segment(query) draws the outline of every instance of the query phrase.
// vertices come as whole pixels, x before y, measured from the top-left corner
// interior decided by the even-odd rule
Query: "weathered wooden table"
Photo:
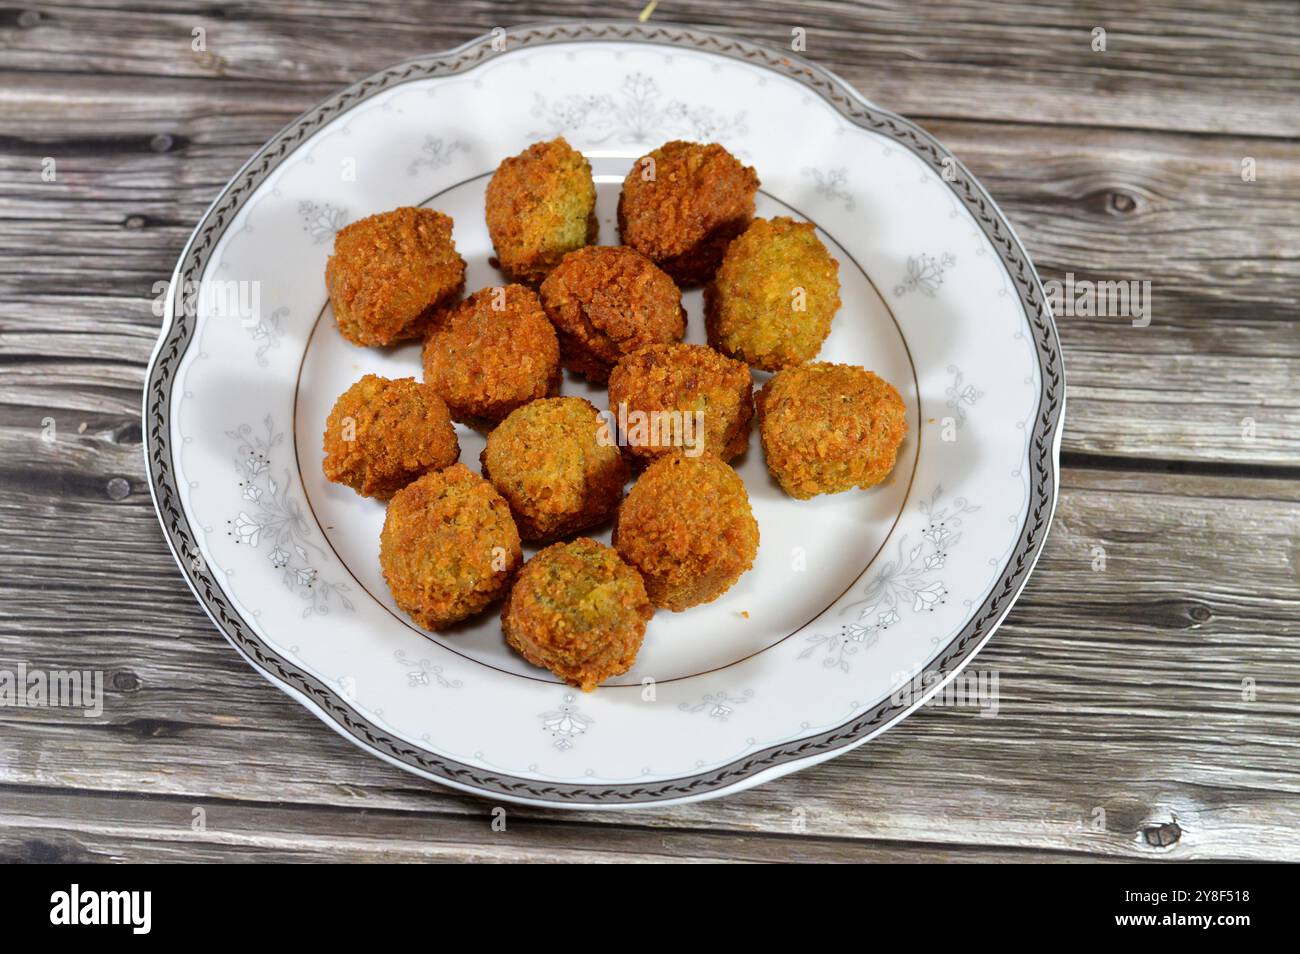
[[[67,710],[0,708],[0,860],[397,859],[1068,860],[1142,858],[1300,859],[1300,595],[1297,514],[1300,510],[1300,15],[1295,4],[1147,2],[1136,13],[1076,12],[1071,4],[660,3],[654,18],[701,25],[781,46],[802,26],[809,56],[936,134],[982,178],[1019,230],[1045,279],[1150,281],[1152,319],[1060,317],[1069,385],[1060,507],[1044,557],[1018,604],[979,662],[1000,672],[1000,715],[982,719],[975,709],[928,709],[845,757],[731,798],[661,811],[608,814],[511,809],[506,831],[493,831],[488,802],[448,792],[360,753],[247,668],[200,612],[166,550],[150,502],[141,455],[140,386],[160,322],[152,303],[196,219],[240,163],[285,122],[337,88],[397,59],[458,44],[501,24],[611,12],[610,4],[281,2],[209,6],[191,15],[158,0],[81,0],[0,10],[0,666],[105,669],[108,698],[98,719]],[[41,178],[47,156],[58,162],[55,182]],[[207,51],[190,48],[201,26]],[[51,417],[58,439],[41,440]]]

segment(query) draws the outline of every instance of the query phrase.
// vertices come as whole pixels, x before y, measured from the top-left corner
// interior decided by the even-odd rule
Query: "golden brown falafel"
[[[510,504],[523,540],[546,542],[595,526],[615,515],[628,474],[627,465],[608,427],[590,401],[572,396],[536,400],[515,410],[489,434],[481,459],[483,473]]]
[[[433,389],[410,378],[392,380],[367,373],[338,398],[328,417],[323,438],[323,471],[329,480],[349,486],[363,496],[385,499],[426,472],[442,469],[456,462],[459,456],[459,444],[447,407]]]
[[[522,561],[520,539],[506,502],[486,480],[458,463],[444,470],[429,473],[397,492],[389,503],[380,541],[380,565],[398,606],[425,629],[443,629],[480,611],[504,592]]]
[[[605,679],[627,672],[633,665],[653,609],[639,573],[623,561],[614,550],[587,537],[564,543],[559,543],[542,550],[525,564],[508,596],[502,614],[502,629],[508,644],[533,665],[545,667],[568,684],[589,692]]]
[[[439,315],[428,330],[423,352],[424,380],[442,397],[456,420],[476,426],[498,422],[519,406],[557,391],[561,379],[558,338],[535,293],[525,286],[514,284],[483,289]]]
[[[720,145],[670,141],[637,161],[626,176],[617,209],[621,241],[651,259],[681,286],[702,284],[711,279],[729,242],[746,229],[753,216],[759,180],[753,168],[744,165]]]
[[[366,346],[383,346],[420,337],[436,310],[457,299],[464,289],[465,263],[456,250],[452,238],[453,221],[449,216],[428,208],[405,207],[370,216],[343,227],[335,236],[333,252],[326,264],[325,277],[327,291],[340,332],[353,343]]]
[[[821,362],[778,371],[760,391],[757,400],[761,438],[769,471],[790,496],[803,500],[821,494],[842,492],[854,487],[867,488],[885,479],[895,465],[898,450],[907,432],[906,407],[896,388],[876,375],[859,367]]]
[[[485,211],[488,229],[502,270],[513,280],[536,285],[567,253],[594,241],[599,227],[595,213],[596,194],[589,162],[562,138],[534,144],[517,156],[503,160],[490,181],[486,190]]]
[[[815,357],[829,333],[833,317],[840,307],[838,264],[818,238],[813,224],[780,217],[771,220],[757,219],[728,247],[712,283],[705,288],[706,325],[710,343],[723,353],[742,360],[756,368],[773,371],[803,363]]]
[[[652,603],[676,612],[718,598],[752,566],[759,542],[759,529],[751,510],[746,488],[734,470],[710,452],[694,458],[678,452],[657,457],[638,479],[621,505],[612,540],[620,556],[641,573]]]
[[[685,330],[685,313],[680,292],[670,277],[641,254],[625,246],[591,246],[569,253],[541,285],[540,294],[545,311],[558,331],[563,365],[597,383],[605,383],[613,365],[625,354],[651,344],[680,340]]]
[[[646,347],[621,359],[609,378],[609,408],[622,430],[623,443],[631,453],[643,459],[659,455],[683,446],[688,454],[708,450],[727,462],[747,449],[753,409],[752,382],[749,367],[702,345],[676,343]]]

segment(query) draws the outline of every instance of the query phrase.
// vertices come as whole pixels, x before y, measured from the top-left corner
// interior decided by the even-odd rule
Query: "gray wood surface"
[[[1300,343],[1296,314],[1300,275],[1300,16],[1294,3],[1262,3],[1024,4],[660,3],[654,19],[713,27],[778,46],[804,26],[811,58],[839,72],[871,98],[924,124],[980,176],[1020,232],[1044,277],[1151,281],[1154,320],[1144,329],[1120,319],[1062,317],[1069,395],[1061,504],[1044,556],[1022,598],[979,662],[1000,673],[1001,709],[991,720],[966,709],[928,709],[848,755],[737,796],[673,809],[612,814],[509,809],[506,832],[491,830],[491,803],[432,786],[357,751],[242,664],[196,606],[165,548],[144,481],[139,410],[144,370],[160,323],[151,301],[199,215],[240,163],[283,124],[340,86],[400,58],[455,45],[496,26],[559,17],[639,13],[640,4],[290,2],[228,6],[193,14],[155,0],[82,0],[0,12],[0,666],[106,669],[107,709],[95,720],[61,709],[0,709],[0,860],[895,860],[1300,859],[1300,487]],[[40,181],[42,157],[58,158],[60,183]],[[190,52],[191,29],[207,29],[208,53]],[[1107,29],[1107,52],[1090,49],[1096,26]],[[42,419],[56,420],[58,440],[41,441]],[[1255,159],[1256,181],[1240,178],[1244,157]]]

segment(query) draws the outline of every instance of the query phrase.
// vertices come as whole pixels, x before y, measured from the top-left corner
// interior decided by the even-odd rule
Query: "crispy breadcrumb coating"
[[[514,284],[483,289],[439,315],[429,329],[423,351],[424,379],[443,398],[456,420],[476,426],[498,422],[525,403],[557,392],[561,379],[558,338],[535,293],[525,286]]]
[[[520,572],[502,611],[502,629],[508,644],[534,665],[546,668],[568,684],[589,692],[607,678],[627,672],[633,665],[653,609],[639,573],[623,561],[614,550],[587,537],[552,545],[529,560]]]
[[[523,540],[547,542],[601,524],[615,515],[629,471],[613,435],[590,401],[572,396],[536,400],[517,409],[489,434],[481,459],[483,473],[510,504]]]
[[[745,230],[753,216],[759,180],[753,168],[744,165],[720,145],[670,141],[637,161],[625,178],[617,210],[621,241],[646,255],[682,286],[702,284],[711,279],[729,242]]]
[[[541,285],[540,295],[547,314],[559,333],[563,363],[567,368],[597,383],[605,383],[613,365],[625,354],[649,345],[680,340],[685,330],[685,313],[680,292],[670,277],[641,254],[624,246],[591,246],[569,253]]]
[[[621,359],[609,378],[609,409],[624,429],[623,442],[631,454],[647,459],[673,450],[673,441],[662,440],[669,435],[683,447],[687,442],[679,440],[689,434],[692,453],[701,445],[727,462],[747,449],[753,409],[752,382],[749,368],[742,362],[733,360],[704,345],[676,343],[646,347]],[[654,425],[652,415],[675,411],[677,416],[666,420],[683,422],[678,432]],[[685,427],[702,421],[704,433],[688,432]]]
[[[570,251],[594,242],[599,228],[595,213],[596,194],[589,162],[562,138],[534,144],[517,156],[503,160],[486,189],[485,210],[488,229],[501,268],[512,280],[535,285]]]
[[[505,591],[522,560],[520,539],[506,502],[485,479],[458,463],[444,470],[429,473],[395,493],[389,504],[380,540],[380,565],[398,606],[425,629],[442,630],[482,610]]]
[[[323,471],[329,480],[349,486],[363,496],[385,499],[426,472],[444,468],[456,462],[460,453],[458,441],[447,407],[433,389],[410,378],[392,380],[368,373],[341,395],[328,416],[323,439]]]
[[[814,363],[780,371],[760,390],[757,401],[761,438],[769,471],[790,496],[804,500],[820,494],[837,493],[856,487],[867,488],[884,480],[895,465],[897,452],[907,432],[906,407],[896,388],[876,375],[856,366],[826,363]]]
[[[774,372],[815,358],[831,329],[832,320],[840,306],[838,264],[818,238],[813,224],[780,217],[771,220],[757,219],[729,246],[713,281],[705,290],[706,325],[710,343],[723,353],[747,362],[754,367]]]
[[[406,207],[374,215],[342,227],[335,236],[333,253],[326,263],[325,283],[340,332],[356,345],[383,346],[420,337],[435,312],[460,296],[464,289],[465,263],[456,250],[452,238],[453,221],[449,216],[431,209]]]
[[[677,611],[714,600],[728,590],[753,563],[759,543],[759,528],[752,514],[745,485],[733,469],[709,452],[693,459],[679,452],[656,458],[635,483],[620,509],[612,540],[620,556],[641,573],[653,604]]]

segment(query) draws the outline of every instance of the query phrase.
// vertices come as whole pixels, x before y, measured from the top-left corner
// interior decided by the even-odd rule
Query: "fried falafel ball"
[[[455,248],[452,237],[453,222],[449,216],[428,208],[405,207],[367,217],[341,228],[335,236],[333,252],[326,264],[325,276],[327,291],[340,332],[356,345],[385,346],[401,341],[420,338],[434,313],[460,296],[464,289],[466,264]]]
[[[446,468],[457,461],[461,449],[447,407],[433,389],[410,378],[392,380],[368,373],[339,396],[328,417],[323,438],[323,470],[327,479],[350,487],[362,496],[385,499],[426,472]]]
[[[759,180],[753,168],[744,165],[720,145],[670,141],[637,161],[625,178],[618,206],[618,218],[621,241],[651,259],[680,285],[699,285],[711,279],[729,242],[744,231],[753,217]]]
[[[832,319],[840,306],[838,264],[818,238],[813,224],[780,217],[769,220],[757,219],[728,247],[712,283],[705,290],[705,316],[709,341],[715,348],[756,368],[775,371],[814,359],[831,329]]]
[[[609,378],[609,409],[623,431],[623,443],[631,454],[647,459],[683,446],[691,454],[701,447],[727,462],[747,449],[753,409],[752,381],[749,368],[742,362],[727,358],[706,345],[675,343],[646,347],[621,359]]]
[[[516,284],[482,289],[439,315],[428,330],[423,351],[424,379],[444,399],[455,420],[475,426],[499,422],[512,411],[530,401],[557,392],[560,383],[559,346],[557,336],[535,293],[525,286]]]
[[[757,400],[761,439],[769,471],[790,496],[801,499],[875,485],[886,478],[895,465],[897,452],[907,432],[906,407],[898,391],[889,383],[860,367],[820,362],[783,370],[774,375],[760,391]]]
[[[548,542],[605,522],[616,512],[628,474],[627,464],[607,425],[590,401],[572,396],[536,400],[515,410],[489,434],[481,458],[483,473],[510,505],[523,540]]]
[[[502,629],[508,644],[533,665],[548,669],[566,683],[589,692],[607,678],[625,673],[632,667],[654,609],[649,600],[641,576],[612,549],[587,537],[553,545],[536,554],[521,570],[502,611]]]
[[[488,229],[501,269],[513,280],[534,285],[541,281],[566,253],[594,242],[599,227],[595,213],[596,193],[588,160],[562,138],[534,144],[517,156],[503,160],[486,189],[485,212]]]
[[[680,292],[670,277],[637,251],[625,246],[591,246],[569,253],[539,287],[543,306],[558,332],[564,366],[594,382],[605,383],[614,364],[624,355],[647,345],[681,340],[685,330],[685,315]]]
[[[612,539],[620,556],[641,573],[652,603],[676,611],[712,601],[727,591],[752,564],[759,544],[759,527],[753,516],[744,483],[734,470],[714,455],[707,452],[695,458],[676,452],[656,458],[645,470],[622,503]]]
[[[397,492],[390,501],[380,539],[380,564],[397,605],[424,628],[439,631],[482,610],[505,591],[522,560],[521,542],[507,503],[486,480],[459,463],[444,470],[429,473]]]

